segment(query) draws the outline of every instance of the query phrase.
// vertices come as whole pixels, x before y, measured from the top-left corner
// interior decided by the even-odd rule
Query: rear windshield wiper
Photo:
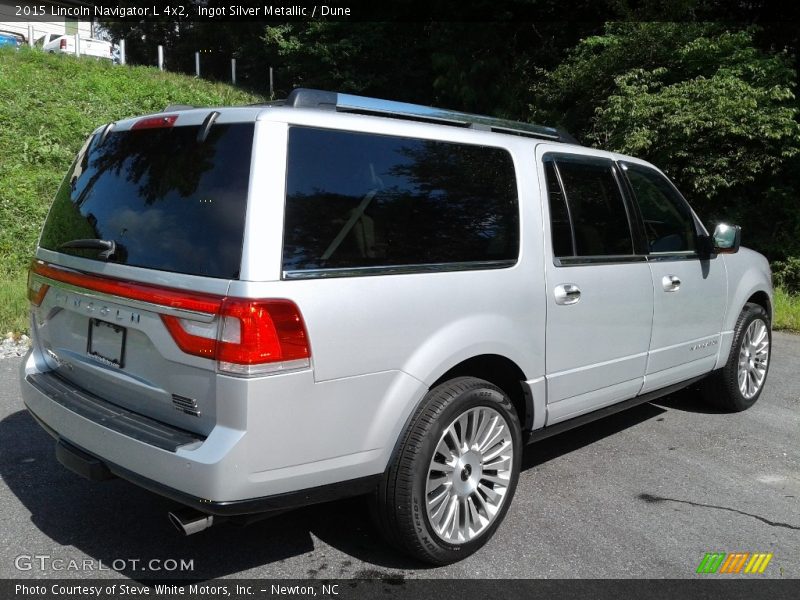
[[[102,250],[97,257],[107,260],[114,255],[117,249],[117,245],[114,240],[92,239],[76,239],[64,243],[59,246],[60,249],[70,248],[73,249],[93,249]]]

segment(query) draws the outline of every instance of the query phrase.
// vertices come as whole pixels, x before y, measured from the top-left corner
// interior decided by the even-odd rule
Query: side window
[[[694,219],[688,206],[664,177],[654,170],[627,162],[623,167],[636,198],[643,218],[649,251],[653,253],[672,252],[690,252],[696,250],[696,231]]]
[[[553,252],[556,258],[575,256],[575,252],[571,226],[565,198],[556,171],[554,162],[549,160],[544,163],[550,213],[550,222]]]
[[[483,262],[516,261],[519,248],[519,213],[515,172],[510,154],[503,149],[412,138],[298,127],[291,127],[289,134],[283,261],[284,271],[303,271],[323,269],[356,269],[368,267],[399,267],[412,271],[415,266]]]
[[[623,198],[614,173],[612,161],[557,157],[555,163],[560,175],[572,229],[572,237],[574,241],[575,256],[608,256],[633,254],[633,241],[629,222]],[[566,249],[566,243],[554,236],[554,244],[558,243],[558,250]],[[563,238],[563,230],[560,234]]]

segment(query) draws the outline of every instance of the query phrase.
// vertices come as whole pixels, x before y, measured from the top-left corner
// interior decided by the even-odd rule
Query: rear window
[[[100,260],[100,250],[63,248],[61,244],[80,239],[98,239],[116,242],[116,252],[107,260],[117,263],[160,270],[219,278],[237,278],[240,268],[254,124],[215,124],[204,141],[198,141],[199,126],[135,130],[111,133],[101,145],[98,135],[81,151],[57,193],[43,230],[40,244],[43,248]]]
[[[481,262],[485,267],[506,265],[517,260],[519,240],[517,188],[512,160],[508,152],[498,148],[409,138],[294,127],[289,135],[283,266],[288,275],[302,276],[302,271],[370,269],[383,273],[382,267],[425,270],[425,266],[436,265],[443,269],[470,268]]]

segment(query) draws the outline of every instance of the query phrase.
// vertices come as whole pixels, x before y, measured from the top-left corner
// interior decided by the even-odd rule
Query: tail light
[[[36,263],[32,263],[28,273],[28,298],[32,305],[36,307],[40,306],[50,286],[46,284],[39,279],[34,277]]]
[[[218,361],[219,371],[245,376],[253,376],[309,368],[311,353],[307,333],[299,308],[292,301],[281,299],[249,299],[218,296],[119,280],[61,269],[35,260],[29,276],[29,297],[34,304],[40,304],[48,288],[48,284],[33,280],[33,274],[114,296],[141,301],[172,308],[213,315],[214,319],[208,322],[161,314],[161,318],[176,344],[185,353]]]
[[[67,41],[64,37],[60,40],[59,47],[61,50],[66,50],[67,48]]]
[[[180,349],[188,354],[217,359],[220,371],[246,376],[273,373],[310,367],[310,349],[304,323],[299,309],[293,302],[286,300],[257,300],[225,297],[221,302],[217,319],[211,325],[163,314],[161,317]]]

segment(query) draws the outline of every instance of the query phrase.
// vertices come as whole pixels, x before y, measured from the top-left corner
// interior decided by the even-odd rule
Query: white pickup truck
[[[107,41],[91,38],[80,38],[79,52],[76,52],[76,40],[74,35],[60,35],[49,33],[37,39],[34,45],[47,52],[56,53],[76,54],[98,58],[112,60],[112,44]]]

